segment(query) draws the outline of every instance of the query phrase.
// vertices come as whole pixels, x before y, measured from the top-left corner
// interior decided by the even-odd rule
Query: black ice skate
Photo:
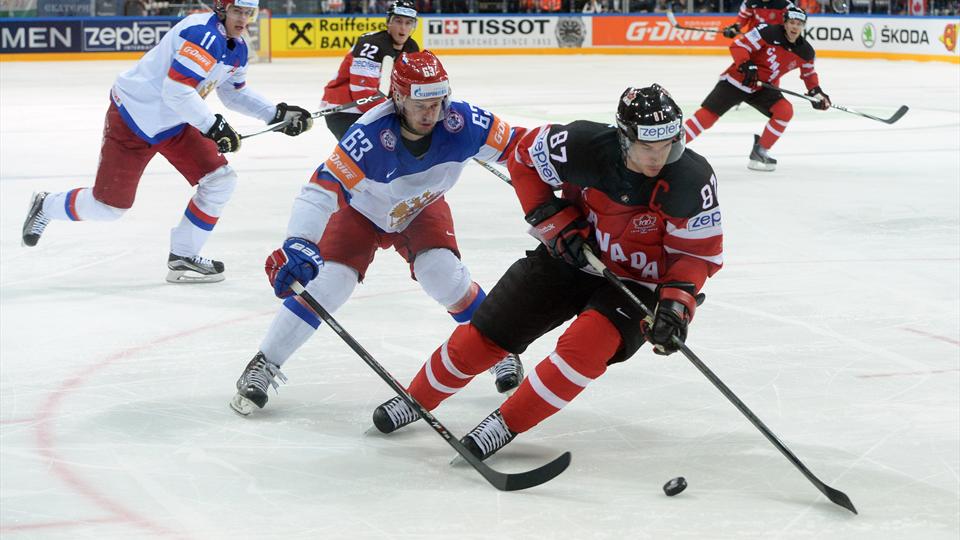
[[[759,135],[754,135],[754,145],[749,158],[748,169],[760,171],[774,171],[776,168],[777,160],[769,156],[767,149],[759,145]]]
[[[32,195],[29,209],[22,230],[22,245],[32,247],[36,245],[50,220],[43,212],[43,202],[49,192],[37,192]]]
[[[286,376],[281,372],[279,367],[269,362],[262,352],[258,352],[248,364],[236,384],[238,391],[229,404],[233,410],[242,415],[247,416],[254,410],[254,406],[262,409],[268,401],[267,389],[271,386],[276,390],[279,385],[274,378],[278,378],[282,383],[287,381]]]
[[[224,272],[225,268],[222,262],[204,258],[199,256],[181,256],[170,253],[168,260],[169,271],[165,281],[172,283],[207,283],[223,281],[225,277]]]
[[[511,395],[522,382],[524,375],[524,368],[518,356],[512,353],[510,353],[496,364],[488,371],[496,377],[495,384],[498,392],[502,394]]]
[[[373,421],[376,428],[381,432],[387,434],[420,419],[420,414],[412,408],[400,396],[396,396],[382,404],[376,408],[373,414]]]
[[[504,422],[499,409],[497,409],[459,441],[479,460],[485,460],[514,439],[517,434],[509,430]]]

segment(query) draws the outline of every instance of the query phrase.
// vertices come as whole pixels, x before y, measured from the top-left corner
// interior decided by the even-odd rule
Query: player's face
[[[232,4],[227,6],[224,24],[228,38],[239,38],[243,32],[251,21],[256,13],[255,8],[248,8],[240,7]]]
[[[404,117],[408,125],[412,126],[418,134],[424,135],[430,132],[438,121],[443,107],[443,98],[435,98],[420,100],[416,100],[408,98],[404,99],[403,111]]]
[[[397,15],[393,15],[387,25],[387,31],[396,47],[402,48],[413,32],[417,24],[417,19]]]
[[[792,43],[796,41],[799,36],[803,33],[805,23],[802,21],[794,19],[785,21],[784,26],[787,39]]]
[[[653,142],[639,141],[633,142],[628,149],[627,154],[627,168],[635,172],[639,172],[649,177],[653,177],[658,174],[665,164],[669,155],[673,141],[671,140]]]

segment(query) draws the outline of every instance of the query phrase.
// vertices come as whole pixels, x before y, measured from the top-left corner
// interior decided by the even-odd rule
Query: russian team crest
[[[461,114],[450,108],[444,120],[444,125],[448,132],[452,133],[456,133],[462,130],[465,124],[464,118]]]
[[[390,129],[385,129],[380,132],[380,141],[382,145],[386,150],[390,151],[394,151],[396,146],[397,141],[396,136]]]

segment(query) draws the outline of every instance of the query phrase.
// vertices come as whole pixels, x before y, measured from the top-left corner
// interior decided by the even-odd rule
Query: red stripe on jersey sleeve
[[[173,80],[191,87],[196,88],[200,82],[200,80],[194,77],[187,76],[177,71],[171,67],[168,71],[168,77]]]

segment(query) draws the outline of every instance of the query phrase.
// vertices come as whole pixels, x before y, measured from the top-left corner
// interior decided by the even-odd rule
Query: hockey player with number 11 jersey
[[[58,193],[35,193],[23,227],[23,245],[35,247],[50,220],[89,221],[111,221],[120,218],[133,204],[142,172],[157,153],[163,155],[196,190],[178,225],[171,230],[167,281],[175,283],[217,282],[224,279],[224,263],[199,256],[237,184],[238,176],[222,154],[239,150],[241,138],[221,114],[212,113],[204,100],[214,89],[226,107],[268,123],[287,122],[280,131],[294,137],[312,127],[311,114],[303,108],[281,103],[277,105],[249,89],[246,82],[248,51],[242,33],[258,13],[258,0],[216,0],[214,13],[191,14],[179,22],[130,69],[119,75],[111,91],[96,178],[93,188],[80,188]]]
[[[443,195],[456,184],[465,166],[473,159],[505,163],[525,129],[513,128],[492,113],[461,101],[451,101],[448,75],[437,57],[428,51],[402,54],[396,61],[391,78],[391,99],[371,109],[350,127],[329,158],[316,171],[294,203],[284,244],[268,257],[264,266],[275,295],[285,299],[257,352],[237,382],[237,393],[229,404],[238,414],[247,415],[268,403],[267,389],[286,379],[279,369],[321,324],[319,316],[291,291],[290,285],[297,280],[330,313],[337,311],[349,298],[379,249],[393,247],[409,264],[411,273],[426,293],[447,310],[456,323],[467,324],[486,295],[460,259],[452,216]],[[503,393],[516,388],[523,375],[518,357],[504,352],[495,367],[497,389]]]

